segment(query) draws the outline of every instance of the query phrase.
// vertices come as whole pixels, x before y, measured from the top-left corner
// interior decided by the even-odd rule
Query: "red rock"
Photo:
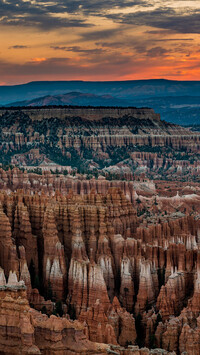
[[[44,216],[43,229],[44,248],[43,265],[43,275],[44,283],[46,288],[51,287],[52,289],[53,296],[55,299],[62,300],[64,296],[64,286],[65,284],[64,277],[66,274],[66,269],[64,255],[64,249],[59,240],[54,218],[53,212],[51,208],[47,208]]]
[[[151,265],[150,263],[146,261],[142,261],[141,264],[140,278],[139,285],[139,289],[137,297],[137,300],[135,308],[135,312],[138,313],[145,311],[148,306],[152,304],[155,300],[155,291],[151,270]]]

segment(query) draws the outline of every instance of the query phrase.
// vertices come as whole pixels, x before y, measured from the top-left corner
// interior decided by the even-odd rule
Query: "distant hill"
[[[32,82],[25,84],[10,86],[0,86],[0,104],[3,105],[13,102],[19,101],[30,100],[43,96],[64,94],[72,92],[90,93],[96,95],[110,95],[116,98],[131,100],[138,98],[142,99],[150,97],[181,96],[200,96],[200,81],[173,81],[161,79],[157,79],[153,80],[113,81],[100,82],[78,81],[50,81]]]
[[[169,122],[185,125],[192,124],[200,125],[200,81],[173,81],[162,79],[156,79],[154,80],[118,81],[97,82],[81,81],[51,81],[31,82],[26,84],[11,86],[0,86],[0,105],[3,106],[7,105],[24,106],[61,105],[100,106],[121,106],[152,107],[156,112],[161,114],[161,118]]]
[[[49,95],[42,97],[30,100],[22,101],[11,103],[6,105],[6,107],[15,106],[32,106],[30,107],[41,106],[69,105],[82,106],[129,106],[128,101],[121,99],[117,99],[109,95],[97,95],[85,93],[75,92],[70,93],[55,95]]]

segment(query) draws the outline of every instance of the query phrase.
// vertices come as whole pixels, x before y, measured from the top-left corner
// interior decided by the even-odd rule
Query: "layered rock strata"
[[[0,110],[0,164],[10,164],[31,170],[36,166],[41,170],[65,171],[79,170],[83,172],[91,173],[95,171],[98,176],[102,173],[107,176],[113,175],[130,180],[134,174],[138,175],[145,173],[152,178],[164,175],[173,180],[175,174],[178,180],[186,176],[197,180],[200,162],[197,158],[200,146],[200,136],[198,132],[193,132],[188,129],[165,122],[160,120],[160,116],[151,109],[145,108],[90,108],[64,107],[62,108],[14,108]],[[26,185],[29,181],[25,178],[22,185]],[[17,176],[9,176],[17,181]],[[8,179],[8,184],[12,182]]]

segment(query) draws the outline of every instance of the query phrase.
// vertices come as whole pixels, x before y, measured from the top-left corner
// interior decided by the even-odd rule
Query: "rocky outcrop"
[[[112,304],[108,310],[107,314],[108,318],[108,321],[112,326],[115,332],[116,338],[119,344],[123,346],[125,346],[128,344],[134,344],[136,340],[137,334],[136,335],[135,321],[134,317],[128,312],[123,308],[121,307],[117,297],[115,297]]]
[[[0,264],[3,268],[5,271],[6,276],[8,277],[9,271],[12,270],[18,272],[19,268],[19,263],[17,255],[16,246],[13,242],[12,237],[11,230],[11,226],[8,218],[4,212],[2,206],[0,206],[0,219],[1,223],[0,236]]]
[[[26,296],[26,291],[21,283],[17,281],[16,275],[10,273],[8,283],[0,288],[0,351],[5,354],[35,354],[47,353],[52,355],[57,353],[65,355],[63,354],[106,354],[106,346],[89,342],[84,334],[84,326],[76,321],[75,322],[71,321],[66,318],[59,318],[55,316],[48,317],[30,308]]]
[[[145,262],[141,262],[141,267],[139,283],[139,289],[137,297],[137,302],[135,308],[136,313],[140,313],[145,311],[149,306],[155,302],[156,298],[156,293],[158,284],[156,281],[154,285],[151,269],[151,264],[147,261],[143,261]]]
[[[44,251],[43,258],[43,279],[44,285],[48,292],[52,292],[52,297],[58,300],[62,300],[64,296],[64,291],[66,272],[66,268],[64,254],[64,248],[60,242],[58,236],[58,234],[55,222],[53,211],[48,205],[44,215],[43,228]]]
[[[169,318],[170,315],[178,315],[183,307],[183,303],[185,299],[186,293],[186,289],[184,273],[179,273],[175,270],[174,272],[172,269],[172,273],[169,278],[165,286],[162,286],[160,293],[157,300],[157,307],[159,310],[164,320]]]
[[[20,201],[17,205],[15,210],[14,225],[14,230],[13,234],[15,238],[17,246],[18,245],[23,245],[25,249],[26,253],[26,258],[29,268],[32,260],[34,264],[37,272],[38,270],[38,265],[37,244],[37,237],[32,234],[32,230],[28,212],[27,208],[24,204],[24,203]]]

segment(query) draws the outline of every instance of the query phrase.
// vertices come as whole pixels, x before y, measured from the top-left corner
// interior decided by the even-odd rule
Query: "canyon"
[[[0,170],[0,219],[1,223],[0,238],[0,320],[1,324],[0,339],[0,352],[7,354],[107,354],[139,355],[154,354],[186,354],[191,355],[199,353],[200,279],[200,260],[199,245],[200,227],[199,212],[200,190],[196,182],[190,187],[181,183],[157,181],[152,181],[141,179],[137,181],[109,181],[104,178],[85,180],[77,176],[71,177],[60,174],[59,178],[49,172],[45,172],[41,175],[23,172],[16,168],[8,171]]]
[[[104,354],[127,355],[200,355],[200,197],[199,174],[200,164],[199,153],[200,135],[185,128],[164,122],[152,109],[120,108],[45,108],[18,108],[0,109],[0,154],[1,158],[0,177],[0,354],[88,355]]]

